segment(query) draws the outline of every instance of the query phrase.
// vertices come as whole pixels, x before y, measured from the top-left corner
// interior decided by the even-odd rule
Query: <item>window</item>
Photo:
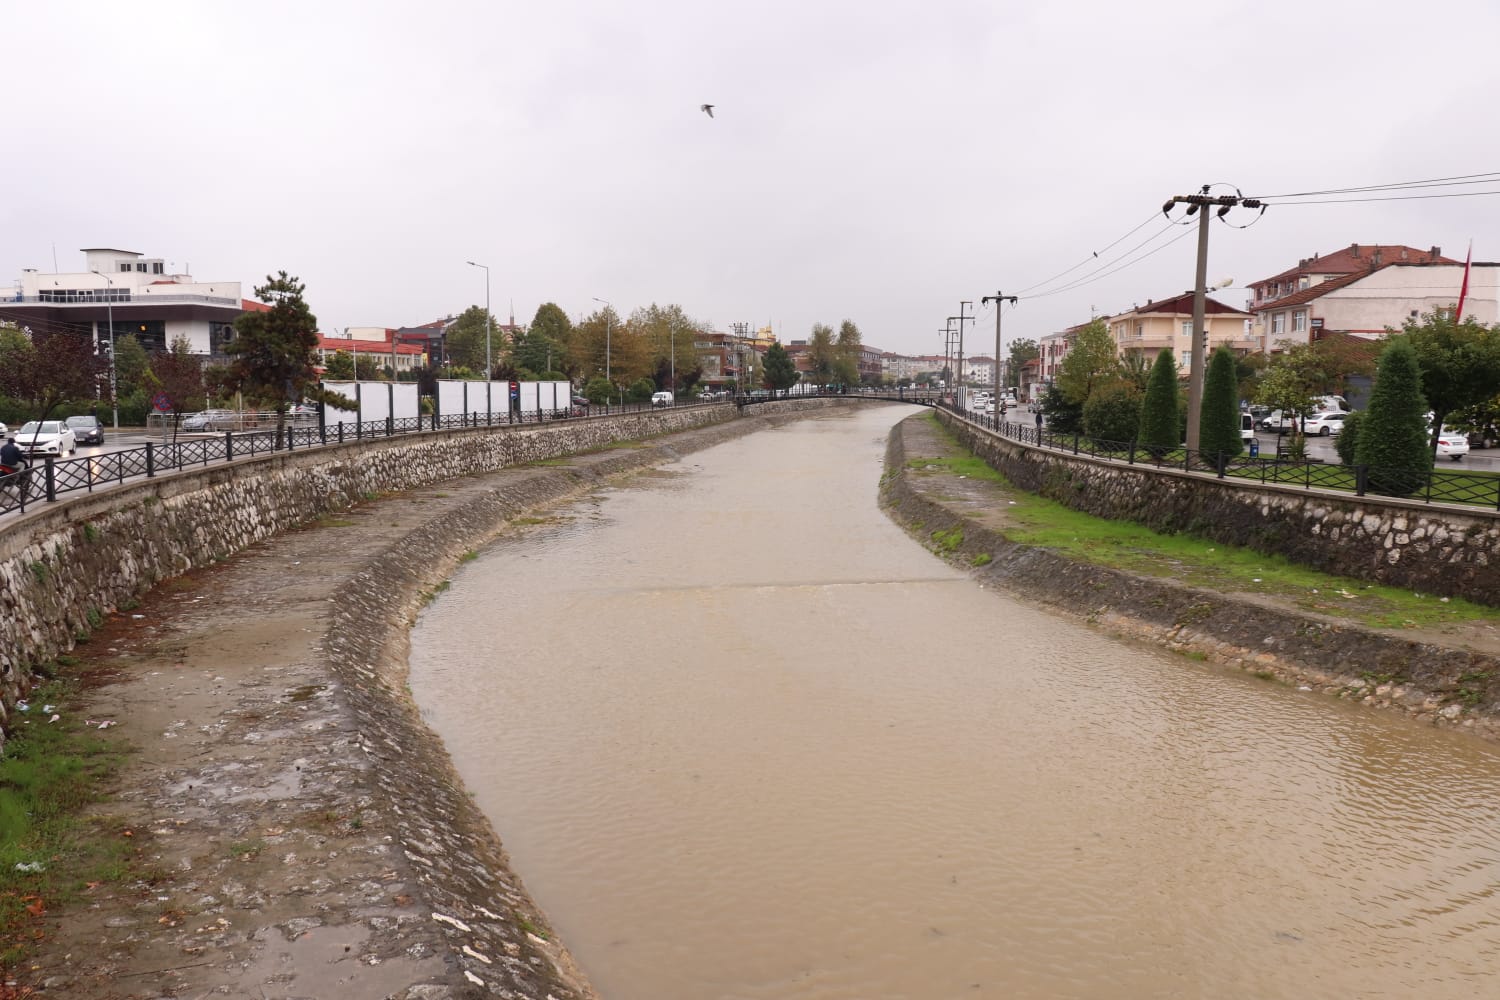
[[[137,262],[135,265],[135,271],[142,273],[145,273],[147,270],[147,265],[143,262]]]
[[[234,327],[229,323],[210,321],[209,326],[210,353],[214,355],[222,355],[226,353],[224,347],[234,339]]]
[[[1143,322],[1137,322],[1135,325],[1135,330],[1134,335],[1137,340],[1143,337]]]
[[[1305,332],[1307,328],[1307,310],[1298,310],[1293,313],[1293,331],[1298,333]]]
[[[130,272],[132,269],[130,262],[119,262],[117,265],[117,272]]]
[[[161,262],[153,262],[151,266],[151,272],[155,274],[164,274],[164,264]]]
[[[1285,327],[1286,313],[1277,313],[1272,315],[1272,324],[1271,331],[1273,335],[1277,334],[1281,334],[1285,332]]]
[[[1191,320],[1181,322],[1181,336],[1187,338],[1191,338],[1193,331],[1193,324]]]
[[[1191,350],[1180,351],[1180,367],[1183,369],[1190,369],[1191,365]]]

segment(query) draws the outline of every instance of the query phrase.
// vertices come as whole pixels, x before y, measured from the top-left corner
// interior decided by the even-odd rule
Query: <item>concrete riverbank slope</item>
[[[565,458],[552,453],[494,474],[470,475],[328,507],[314,521],[249,540],[240,554],[209,560],[137,597],[73,652],[90,690],[69,724],[110,722],[100,736],[133,748],[111,799],[93,809],[100,837],[129,837],[137,876],[123,884],[91,886],[82,903],[37,915],[38,948],[23,971],[25,985],[81,1000],[232,994],[419,1000],[465,997],[587,998],[590,990],[509,867],[498,838],[454,774],[443,746],[422,722],[405,688],[407,633],[422,604],[440,592],[453,566],[527,512],[582,494],[607,480],[840,402],[817,400],[633,442],[610,440],[608,446]],[[121,527],[90,507],[102,536]],[[271,470],[272,476],[317,477],[317,470]],[[269,489],[229,478],[212,488]],[[137,564],[168,567],[172,561],[137,556]],[[351,490],[376,483],[350,472]],[[165,503],[178,497],[169,484],[158,484]],[[135,502],[121,516],[154,506]]]
[[[1008,506],[1029,496],[1001,483],[951,473],[940,460],[965,451],[929,419],[918,417],[905,420],[890,435],[882,497],[891,515],[931,549],[984,581],[1059,611],[1085,619],[1114,634],[1153,642],[1175,651],[1369,705],[1398,710],[1434,724],[1459,727],[1493,739],[1500,736],[1500,636],[1488,622],[1442,635],[1415,637],[1408,632],[1372,629],[1300,610],[1293,602],[1263,595],[1227,594],[1181,585],[1165,579],[1078,562],[1052,551],[1012,542],[1005,537]]]

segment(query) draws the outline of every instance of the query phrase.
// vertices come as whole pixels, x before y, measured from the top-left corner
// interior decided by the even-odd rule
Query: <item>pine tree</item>
[[[1376,380],[1356,444],[1356,464],[1367,467],[1368,487],[1371,492],[1404,497],[1421,487],[1430,473],[1432,461],[1425,434],[1426,401],[1422,393],[1417,353],[1411,344],[1404,340],[1394,340],[1382,353],[1377,365]]]
[[[1217,462],[1220,454],[1227,458],[1234,458],[1240,454],[1244,447],[1240,429],[1241,422],[1237,399],[1238,380],[1233,355],[1227,348],[1221,346],[1214,352],[1207,371],[1200,409],[1199,452],[1207,461]]]
[[[1178,403],[1178,381],[1177,368],[1170,350],[1162,349],[1148,375],[1141,415],[1139,441],[1157,459],[1180,445]]]

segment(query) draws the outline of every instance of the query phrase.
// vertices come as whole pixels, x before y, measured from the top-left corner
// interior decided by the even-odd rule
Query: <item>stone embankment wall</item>
[[[367,497],[696,428],[740,421],[739,409],[726,405],[661,410],[608,417],[562,421],[534,427],[427,432],[269,455],[165,475],[54,504],[39,505],[0,532],[0,657],[0,722],[5,721],[17,698],[31,687],[33,668],[65,653],[115,611],[164,580],[221,559],[277,533]],[[768,417],[840,404],[839,399],[784,400],[745,409],[745,417]]]
[[[972,425],[941,409],[938,415],[971,450],[1017,486],[1097,516],[1134,521],[1158,531],[1184,531],[1286,558],[1327,572],[1500,606],[1500,512],[1320,491],[1309,491],[1187,474],[1180,471],[1098,460],[1027,446]]]

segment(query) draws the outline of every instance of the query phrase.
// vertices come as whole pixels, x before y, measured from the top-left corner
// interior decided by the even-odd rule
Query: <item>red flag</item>
[[[1465,269],[1454,317],[1455,323],[1461,322],[1463,307],[1468,291],[1472,257],[1472,240],[1471,240],[1466,258]]]

